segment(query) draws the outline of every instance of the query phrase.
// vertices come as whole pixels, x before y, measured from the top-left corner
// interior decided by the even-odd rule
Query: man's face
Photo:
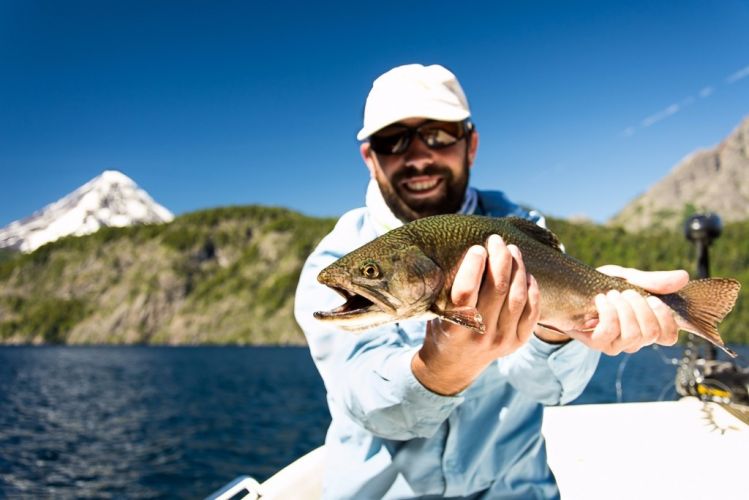
[[[469,179],[469,170],[475,156],[478,142],[476,131],[450,146],[439,149],[431,149],[418,136],[414,137],[406,150],[400,154],[378,154],[372,150],[369,143],[361,144],[361,153],[370,171],[377,182],[388,206],[397,217],[405,222],[432,215],[454,213],[460,209]],[[397,122],[415,128],[427,121],[423,119],[415,118]]]

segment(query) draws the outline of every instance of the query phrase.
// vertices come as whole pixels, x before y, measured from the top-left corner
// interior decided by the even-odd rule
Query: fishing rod
[[[676,390],[681,396],[693,396],[705,401],[712,401],[722,403],[749,406],[749,369],[740,367],[733,361],[717,360],[717,348],[689,332],[682,357],[677,370],[675,382]],[[722,221],[716,213],[705,213],[692,215],[686,221],[684,227],[685,237],[695,245],[697,252],[697,277],[701,279],[710,277],[709,254],[709,247],[722,233]]]

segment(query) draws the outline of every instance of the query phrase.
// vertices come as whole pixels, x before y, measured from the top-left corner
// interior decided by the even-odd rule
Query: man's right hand
[[[539,317],[540,311],[540,293],[536,279],[527,273],[519,249],[513,245],[506,245],[498,235],[492,235],[487,241],[486,247],[474,246],[469,249],[459,267],[451,291],[451,299],[454,305],[476,307],[481,315],[487,331],[483,334],[438,318],[429,322],[423,346],[412,360],[412,370],[417,379],[427,388],[438,394],[453,395],[468,387],[492,361],[510,354],[527,342]]]

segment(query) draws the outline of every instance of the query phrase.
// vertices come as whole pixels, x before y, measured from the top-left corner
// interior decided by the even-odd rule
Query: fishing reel
[[[685,353],[677,370],[675,385],[677,393],[683,396],[692,396],[704,401],[709,401],[718,403],[743,405],[749,407],[749,368],[742,368],[730,361],[711,360]]]

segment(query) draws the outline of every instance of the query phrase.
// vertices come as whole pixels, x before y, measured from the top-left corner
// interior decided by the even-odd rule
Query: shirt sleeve
[[[533,334],[529,341],[519,350],[498,362],[500,372],[519,392],[545,405],[561,405],[571,402],[581,394],[593,375],[597,366],[600,353],[575,340],[562,345],[545,343]]]
[[[433,435],[455,407],[464,400],[461,396],[442,396],[428,390],[414,377],[410,361],[421,345],[421,339],[412,339],[396,324],[386,325],[359,333],[341,330],[314,319],[312,312],[331,309],[341,304],[342,298],[335,292],[317,282],[316,277],[320,270],[340,257],[339,253],[324,249],[328,243],[324,240],[306,262],[301,274],[295,301],[295,316],[307,339],[312,356],[326,386],[331,412],[344,411],[356,422],[374,434],[387,439],[403,440]]]

